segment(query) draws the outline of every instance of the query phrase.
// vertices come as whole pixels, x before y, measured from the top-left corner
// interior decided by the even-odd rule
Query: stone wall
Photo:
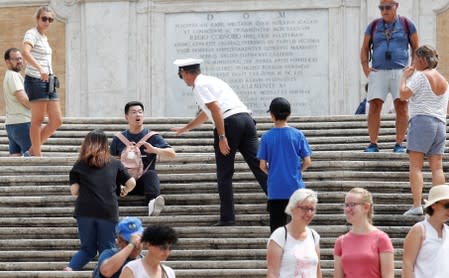
[[[141,100],[146,106],[146,115],[151,116],[194,116],[196,108],[191,92],[176,75],[176,67],[171,64],[174,59],[189,56],[203,57],[205,61],[203,68],[204,73],[220,77],[231,84],[256,115],[263,115],[270,98],[280,95],[285,96],[294,104],[293,115],[325,115],[352,114],[360,101],[365,95],[363,88],[366,81],[359,63],[359,50],[365,28],[372,19],[379,16],[378,1],[368,0],[337,0],[305,1],[289,0],[280,1],[264,0],[253,1],[237,0],[220,1],[204,0],[57,0],[47,1],[33,0],[0,0],[0,21],[2,32],[0,43],[3,51],[8,45],[20,45],[24,30],[33,25],[32,15],[37,5],[48,4],[55,10],[58,20],[49,34],[50,41],[55,51],[55,67],[64,87],[59,90],[62,99],[65,116],[121,116],[124,103],[131,100]],[[414,0],[400,2],[399,13],[411,18],[417,26],[422,42],[438,46],[442,57],[440,68],[447,76],[449,63],[446,28],[449,17],[449,0]]]

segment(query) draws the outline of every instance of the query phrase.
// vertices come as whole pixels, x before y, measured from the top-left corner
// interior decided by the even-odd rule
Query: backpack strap
[[[372,21],[370,27],[370,37],[368,45],[368,50],[369,48],[368,55],[368,61],[371,61],[372,59],[372,52],[374,37],[375,31],[377,28],[378,23],[380,22],[381,18],[377,18]]]
[[[125,146],[129,146],[133,144],[120,132],[119,132],[115,135]]]
[[[136,145],[139,149],[141,145],[142,145],[149,139],[153,136],[159,133],[153,131],[149,131]]]
[[[409,21],[406,17],[400,16],[399,17],[399,18],[403,26],[403,28],[407,35],[409,44],[411,44],[411,41],[410,36],[411,38],[410,29],[410,25]]]

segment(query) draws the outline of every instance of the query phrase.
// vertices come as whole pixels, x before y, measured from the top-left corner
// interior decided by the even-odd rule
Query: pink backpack
[[[136,179],[140,178],[143,174],[147,172],[152,163],[149,163],[145,170],[143,167],[143,163],[140,148],[147,140],[157,133],[152,131],[146,134],[138,143],[131,142],[120,132],[115,135],[125,146],[120,156],[120,160],[127,169],[129,174]]]

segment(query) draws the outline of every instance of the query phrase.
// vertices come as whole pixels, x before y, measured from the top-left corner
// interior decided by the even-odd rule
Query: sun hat
[[[425,206],[424,204],[424,208],[426,208],[432,205],[437,202],[445,199],[449,200],[449,185],[445,184],[441,185],[438,185],[434,186],[433,185],[429,192],[428,196],[428,200],[424,200]]]

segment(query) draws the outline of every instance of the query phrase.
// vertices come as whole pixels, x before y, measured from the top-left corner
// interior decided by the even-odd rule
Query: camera
[[[392,58],[392,52],[390,51],[386,51],[385,54],[385,60],[391,60]]]

